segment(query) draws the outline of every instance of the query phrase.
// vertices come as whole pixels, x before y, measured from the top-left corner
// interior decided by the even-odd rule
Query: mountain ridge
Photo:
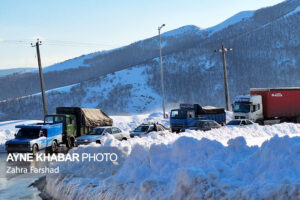
[[[300,72],[296,67],[300,61],[298,53],[300,49],[299,40],[299,13],[297,9],[300,4],[300,0],[285,2],[255,11],[251,17],[229,26],[209,36],[209,31],[194,26],[175,29],[180,33],[190,30],[197,31],[187,35],[176,37],[172,36],[162,39],[166,40],[166,45],[163,50],[163,59],[165,71],[165,80],[166,100],[168,109],[180,102],[200,103],[202,105],[209,105],[224,106],[224,101],[222,62],[221,55],[213,53],[214,49],[220,48],[221,41],[228,47],[232,47],[234,51],[227,54],[228,72],[231,100],[235,95],[247,93],[250,87],[268,87],[300,85],[299,78]],[[116,71],[96,76],[87,80],[77,82],[71,87],[64,91],[64,88],[48,91],[49,110],[53,112],[56,106],[81,106],[100,107],[111,114],[121,113],[122,114],[147,112],[155,109],[159,109],[161,104],[160,91],[159,57],[156,44],[157,38],[154,37],[128,45],[131,51],[126,50],[130,58],[134,57],[135,64],[122,62],[124,58],[118,58],[124,65]],[[41,99],[39,95],[35,95],[24,98],[14,98],[5,102],[0,102],[0,112],[4,113],[0,119],[10,119],[14,117],[28,117],[33,119],[42,115]],[[95,60],[91,59],[87,63],[96,66],[103,61],[101,56]],[[135,59],[142,50],[150,48],[146,57]],[[138,81],[133,79],[131,75],[138,72],[138,76],[144,78]],[[109,53],[120,56],[124,48]],[[144,105],[135,102],[146,102]],[[20,110],[26,111],[24,115]],[[131,78],[131,82],[125,81]],[[184,37],[189,37],[186,41]]]

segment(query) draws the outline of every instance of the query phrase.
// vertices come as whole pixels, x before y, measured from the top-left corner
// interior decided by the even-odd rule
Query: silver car
[[[75,144],[76,146],[84,144],[88,144],[92,142],[101,143],[101,140],[103,136],[107,134],[111,134],[113,136],[117,139],[121,141],[124,140],[128,140],[126,139],[130,138],[129,134],[121,131],[119,128],[111,126],[105,126],[101,127],[97,127],[92,130],[89,134],[75,138]]]
[[[250,120],[246,119],[235,119],[230,121],[226,124],[226,126],[231,127],[239,127],[251,125],[256,124]]]
[[[145,136],[149,133],[152,132],[156,132],[160,135],[163,135],[170,131],[170,130],[161,124],[157,123],[153,123],[151,124],[142,124],[136,128],[132,131],[130,133],[130,137],[134,137],[136,136],[140,137]]]

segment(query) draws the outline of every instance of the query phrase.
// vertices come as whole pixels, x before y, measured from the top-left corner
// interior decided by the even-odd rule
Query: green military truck
[[[62,135],[63,142],[68,148],[72,148],[74,145],[75,138],[86,134],[90,132],[94,128],[98,126],[110,126],[113,124],[113,120],[106,114],[100,109],[94,109],[75,107],[56,107],[56,114],[49,114],[45,116],[44,123],[52,124],[59,123],[63,123],[63,137]]]

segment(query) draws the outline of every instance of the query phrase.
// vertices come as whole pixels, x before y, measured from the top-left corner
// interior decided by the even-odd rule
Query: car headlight
[[[88,139],[85,139],[84,142],[88,142]]]
[[[77,142],[77,139],[73,140],[76,142]]]

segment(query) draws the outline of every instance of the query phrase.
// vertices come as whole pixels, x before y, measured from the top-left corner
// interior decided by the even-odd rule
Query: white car
[[[132,131],[130,133],[130,137],[134,137],[136,136],[140,137],[145,136],[151,132],[155,132],[159,134],[159,135],[163,135],[170,131],[170,130],[161,124],[157,123],[150,123],[148,124],[142,124],[136,128]]]
[[[226,126],[231,127],[238,127],[252,125],[255,123],[250,120],[246,119],[235,119],[230,121],[226,124]]]
[[[78,137],[75,140],[75,144],[76,146],[84,144],[88,144],[92,142],[101,143],[101,138],[107,134],[110,134],[120,141],[125,140],[126,140],[131,137],[130,136],[129,133],[122,132],[119,128],[111,126],[104,126],[102,127],[97,127],[92,130],[92,132],[91,132],[86,135]]]

